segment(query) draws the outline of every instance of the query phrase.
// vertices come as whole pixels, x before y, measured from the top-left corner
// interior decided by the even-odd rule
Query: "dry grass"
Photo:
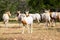
[[[39,23],[41,24],[34,23],[33,27],[33,31],[34,30],[32,34],[28,34],[26,31],[25,34],[21,34],[21,27],[19,27],[18,23],[16,23],[10,24],[12,23],[8,24],[8,28],[4,27],[4,25],[1,21],[0,24],[0,40],[60,40],[60,23],[56,23],[56,26],[54,27],[50,27],[46,28],[44,25],[46,24],[44,23]]]

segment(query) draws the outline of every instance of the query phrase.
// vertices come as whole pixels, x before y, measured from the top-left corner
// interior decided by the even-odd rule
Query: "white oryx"
[[[42,18],[42,20],[46,22],[46,26],[49,26],[50,24],[50,19],[51,21],[49,10],[45,10],[45,13],[41,14]]]
[[[21,17],[25,17],[26,15],[21,13],[20,11],[17,11],[17,17],[19,25],[20,27],[21,25],[20,26],[21,23]]]
[[[34,13],[36,14],[29,14],[29,17],[30,15],[33,19],[34,20],[35,20],[39,23],[41,19],[41,17],[39,13]]]
[[[60,12],[58,12],[59,22],[60,20]]]
[[[52,23],[53,26],[57,25],[55,24],[55,20],[60,20],[60,12],[50,12],[50,15]],[[54,25],[53,24],[54,22]]]
[[[48,11],[44,11],[47,13],[45,15],[46,19],[45,17],[46,21],[47,26],[51,26],[50,25],[51,20],[49,10],[46,10]]]
[[[42,21],[45,21],[45,14],[47,13],[42,13],[41,16]]]
[[[29,15],[27,11],[25,15],[21,14],[19,14],[18,19],[18,21],[20,17],[20,20],[23,25],[22,30],[22,32],[23,34],[26,27],[28,29],[28,33],[32,33],[33,28],[32,30],[33,20],[34,19],[30,16]]]
[[[56,12],[56,16],[57,20],[59,20],[60,22],[60,12]]]
[[[56,12],[50,12],[51,22],[52,26],[55,26],[55,21],[57,17],[57,16]]]
[[[3,19],[5,26],[6,28],[9,20],[9,16],[11,16],[10,11],[8,11],[3,14]]]

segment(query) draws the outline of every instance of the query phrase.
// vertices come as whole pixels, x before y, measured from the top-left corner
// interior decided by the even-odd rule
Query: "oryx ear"
[[[10,10],[8,13],[9,16],[11,16]]]
[[[17,13],[20,13],[22,11],[17,11]]]

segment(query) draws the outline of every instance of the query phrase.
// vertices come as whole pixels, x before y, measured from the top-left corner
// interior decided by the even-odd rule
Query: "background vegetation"
[[[17,10],[21,10],[23,12],[27,10],[28,10],[32,13],[37,12],[43,12],[44,9],[49,9],[60,10],[60,0],[0,0],[0,22],[2,20],[2,16],[3,14],[6,10],[10,10],[12,15],[14,15]]]

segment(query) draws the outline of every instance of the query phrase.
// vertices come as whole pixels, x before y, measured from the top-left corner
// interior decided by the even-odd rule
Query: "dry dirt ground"
[[[45,23],[39,23],[41,24],[34,23],[33,26],[33,33],[31,34],[27,33],[27,31],[25,31],[25,34],[22,34],[21,31],[21,26],[20,28],[18,23],[10,23],[9,22],[8,27],[5,27],[3,23],[1,21],[0,23],[0,40],[60,40],[60,23],[58,22],[57,22],[55,27],[45,27]]]

